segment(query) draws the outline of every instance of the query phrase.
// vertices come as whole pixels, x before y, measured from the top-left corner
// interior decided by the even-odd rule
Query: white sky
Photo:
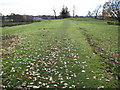
[[[54,15],[53,9],[57,9],[56,10],[58,16],[60,12],[62,7],[63,7],[63,5],[67,6],[69,11],[70,11],[70,15],[72,15],[73,5],[75,6],[76,10],[75,9],[75,14],[80,16],[85,15],[86,15],[88,11],[93,11],[98,5],[102,5],[107,1],[109,0],[0,0],[0,13],[2,13],[4,15],[10,14],[12,13],[19,14],[23,15],[21,14],[34,15]]]

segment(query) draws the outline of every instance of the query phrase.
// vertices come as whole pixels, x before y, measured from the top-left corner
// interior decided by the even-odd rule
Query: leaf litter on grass
[[[67,79],[69,80],[76,77],[76,74],[66,68],[71,67],[70,65],[69,67],[69,63],[72,63],[73,66],[79,62],[75,62],[78,58],[77,59],[78,54],[75,53],[73,47],[73,45],[65,45],[68,47],[61,47],[61,42],[56,45],[49,44],[51,45],[46,47],[48,47],[51,48],[46,50],[44,47],[42,50],[43,50],[41,54],[40,54],[39,50],[41,50],[42,49],[41,48],[37,50],[33,48],[31,47],[33,46],[26,47],[26,44],[19,46],[21,47],[19,52],[19,50],[14,52],[14,58],[13,56],[8,58],[9,57],[5,57],[2,59],[8,59],[12,61],[9,61],[9,63],[5,63],[4,62],[3,67],[10,65],[11,66],[10,63],[13,63],[15,64],[11,67],[10,71],[13,75],[7,75],[7,72],[4,72],[5,78],[3,76],[3,81],[8,77],[12,79],[13,80],[11,83],[11,80],[7,81],[8,83],[5,84],[5,87],[9,87],[9,86],[13,87],[17,84],[12,84],[15,80],[16,82],[16,75],[21,76],[22,80],[24,78],[25,79],[24,81],[22,84],[22,86],[26,86],[30,87],[30,85],[34,85],[31,87],[35,88],[40,87],[45,87],[43,86],[50,87],[48,86],[56,87],[62,85],[66,87],[68,87],[68,84],[65,79]],[[68,61],[66,61],[67,58],[65,57],[69,57],[72,62]],[[38,82],[40,80],[42,84],[39,87]],[[20,84],[19,80],[18,82],[18,86]],[[15,73],[18,72],[19,72],[19,75]],[[53,86],[50,84],[55,83],[57,84],[53,84]],[[71,87],[75,87],[73,84]],[[53,78],[53,75],[57,75],[55,76]],[[24,77],[29,77],[26,79]],[[27,53],[30,51],[31,53]],[[34,52],[34,54],[33,54],[32,52]],[[18,65],[16,64],[19,63]],[[25,81],[25,80],[26,80],[26,84]],[[65,82],[67,83],[62,83]],[[38,85],[38,86],[34,86],[37,85]],[[34,55],[34,57],[32,56]],[[20,70],[21,69],[23,70]],[[63,73],[64,72],[66,73]]]
[[[79,66],[79,63],[81,63],[84,65],[86,65],[87,62],[86,61],[82,62],[78,61],[79,58],[76,56],[79,56],[75,49],[73,51],[72,45],[67,47],[62,47],[61,49],[61,44],[53,45],[53,47],[51,43],[50,50],[48,48],[47,51],[44,47],[42,53],[40,54],[39,50],[35,50],[35,49],[28,47],[26,47],[22,50],[26,50],[21,52],[16,51],[17,53],[15,57],[4,57],[4,59],[12,60],[8,62],[10,63],[4,63],[3,66],[5,67],[9,65],[9,66],[11,66],[10,72],[13,74],[8,75],[7,73],[9,70],[7,72],[5,71],[3,75],[6,75],[3,77],[3,81],[7,78],[11,78],[10,80],[8,79],[6,84],[4,81],[5,88],[6,87],[18,87],[20,84],[22,85],[21,87],[24,87],[22,86],[37,88],[42,87],[60,87],[65,88],[69,87],[71,88],[75,88],[76,86],[69,82],[69,80],[73,80],[78,77],[78,74],[73,71],[75,70],[72,70],[76,65],[83,70],[78,72],[86,73],[85,66]],[[22,81],[20,83],[18,79],[17,80],[17,86],[16,84],[12,84],[16,82],[16,77],[19,77],[20,75],[20,80],[22,80],[24,81],[22,84],[21,83]],[[33,53],[27,53],[30,51],[35,52],[33,55]],[[19,74],[18,76],[16,73],[17,71]],[[13,62],[12,58],[15,58]],[[14,65],[10,65],[12,63],[14,63]],[[94,75],[93,79],[96,79]],[[89,80],[90,77],[86,78]],[[19,65],[16,64],[19,63]],[[39,83],[40,81],[41,83],[41,84]],[[44,53],[43,55],[41,54]],[[85,85],[84,88],[86,87]],[[59,46],[60,48],[58,48]],[[69,61],[68,59],[69,57]],[[32,49],[34,50],[31,50]],[[23,53],[25,54],[22,54]],[[28,55],[25,55],[26,54]],[[33,56],[34,55],[34,58]],[[25,78],[26,77],[28,78]]]
[[[91,87],[97,88],[104,88],[107,87],[102,85],[105,80],[107,80],[107,82],[112,80],[112,77],[107,77],[105,73],[103,74],[100,73],[98,76],[97,71],[93,70],[94,71],[87,70],[90,68],[89,63],[89,58],[91,60],[90,56],[84,56],[88,59],[84,59],[82,60],[81,56],[76,47],[74,43],[69,37],[62,33],[59,34],[63,36],[59,36],[56,38],[47,38],[47,32],[44,37],[42,35],[42,39],[38,38],[35,40],[27,40],[27,39],[22,43],[16,46],[16,49],[13,49],[14,55],[15,56],[7,56],[9,57],[4,56],[2,60],[6,63],[3,63],[3,83],[4,87],[8,87],[21,88],[19,87],[26,88],[41,88],[39,87],[48,88],[74,88],[78,87],[83,88],[87,88],[91,86],[87,85],[89,84],[93,85]],[[28,35],[28,37],[33,37],[32,35]],[[56,33],[52,34],[50,35],[55,35]],[[44,33],[40,34],[43,35],[43,34]],[[49,37],[50,33],[48,36]]]

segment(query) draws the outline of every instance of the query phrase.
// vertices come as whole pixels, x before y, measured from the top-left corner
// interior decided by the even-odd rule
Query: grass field
[[[119,88],[119,78],[120,80],[118,65],[119,67],[118,56],[118,26],[112,25],[107,25],[105,20],[99,20],[88,18],[77,18],[73,19],[50,20],[45,20],[41,22],[31,23],[33,24],[24,25],[9,27],[4,27],[2,37],[3,41],[2,45],[3,45],[1,55],[2,53],[2,61],[3,69],[2,75],[3,81],[3,87],[10,88],[41,88],[39,87],[46,88]]]

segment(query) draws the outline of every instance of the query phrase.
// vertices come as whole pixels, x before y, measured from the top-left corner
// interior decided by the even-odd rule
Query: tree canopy
[[[69,14],[68,8],[63,6],[63,7],[60,13],[60,17],[63,18],[69,18],[70,16],[70,12]]]
[[[104,17],[107,16],[117,19],[120,24],[120,0],[110,0],[104,4],[103,9],[103,15]]]

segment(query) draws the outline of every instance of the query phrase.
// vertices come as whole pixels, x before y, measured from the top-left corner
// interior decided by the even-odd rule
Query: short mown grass
[[[47,20],[40,22],[33,23],[28,25],[24,25],[9,27],[4,27],[2,37],[12,36],[17,37],[18,40],[12,38],[4,39],[3,41],[7,42],[3,44],[2,54],[3,60],[2,58],[3,70],[2,74],[3,80],[3,87],[8,88],[117,88],[119,87],[118,78],[119,80],[118,61],[118,26],[108,25],[107,26],[106,21],[93,19],[89,18],[77,18],[73,19],[53,20]],[[4,44],[9,43],[9,46]],[[20,41],[17,44],[16,41]],[[10,42],[12,39],[12,43]]]

